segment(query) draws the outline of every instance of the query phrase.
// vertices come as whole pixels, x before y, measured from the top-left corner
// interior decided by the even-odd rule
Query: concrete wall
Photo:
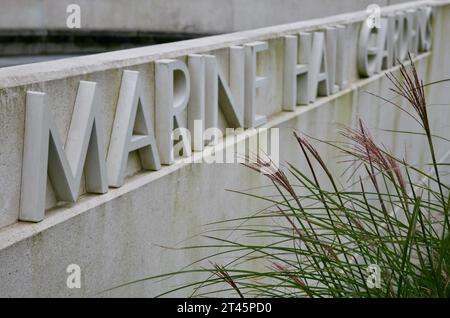
[[[406,149],[414,162],[424,163],[422,140],[418,137],[393,136],[379,129],[405,129],[417,127],[406,115],[370,96],[367,91],[389,97],[387,79],[381,74],[365,79],[359,79],[354,62],[349,65],[351,85],[339,93],[319,99],[313,104],[299,107],[293,112],[281,112],[283,49],[282,35],[295,33],[301,30],[316,30],[332,24],[348,24],[351,32],[350,61],[355,61],[357,35],[365,14],[361,12],[262,29],[174,43],[17,67],[0,69],[0,246],[0,296],[92,296],[110,287],[147,276],[178,269],[201,257],[200,252],[168,250],[159,246],[173,246],[202,231],[201,225],[213,221],[245,215],[256,211],[263,206],[262,202],[225,191],[225,189],[248,189],[266,184],[263,177],[236,164],[188,164],[181,160],[156,172],[142,172],[136,156],[130,158],[127,171],[128,177],[124,186],[102,195],[84,195],[74,204],[57,204],[49,184],[46,219],[39,223],[17,222],[23,145],[25,94],[27,90],[45,91],[49,97],[49,106],[63,136],[67,134],[78,82],[82,80],[97,81],[100,92],[100,100],[105,118],[105,136],[110,136],[122,69],[139,70],[144,76],[152,115],[154,111],[154,60],[164,58],[184,58],[189,53],[210,52],[219,57],[222,64],[227,66],[226,52],[228,47],[258,40],[269,41],[269,50],[261,55],[259,63],[260,71],[269,77],[269,86],[257,95],[258,112],[270,116],[266,127],[280,127],[281,158],[302,167],[298,150],[292,137],[292,130],[296,129],[314,136],[333,140],[337,137],[334,128],[340,124],[353,125],[357,117],[362,117],[384,143],[398,151]],[[435,7],[432,51],[419,56],[417,61],[419,70],[426,82],[450,76],[449,44],[447,32],[450,28],[450,5]],[[429,102],[437,105],[432,108],[432,118],[437,133],[449,137],[448,121],[450,114],[447,105],[450,98],[448,87],[439,84],[428,91]],[[152,296],[180,281],[144,282],[102,294],[102,296]],[[82,289],[66,289],[66,267],[74,262],[82,267]],[[330,164],[334,161],[336,153],[327,150],[323,155]],[[405,9],[411,5],[392,7],[387,10]],[[200,236],[188,242],[192,244],[201,242]],[[440,159],[446,155],[446,149],[441,147]]]
[[[211,34],[237,31],[328,16],[341,13],[365,9],[370,4],[375,3],[382,6],[406,2],[406,0],[261,0],[131,0],[80,0],[75,2],[70,0],[3,0],[0,15],[0,29],[66,29],[66,8],[69,3],[78,3],[81,8],[83,29],[104,30],[138,30]]]

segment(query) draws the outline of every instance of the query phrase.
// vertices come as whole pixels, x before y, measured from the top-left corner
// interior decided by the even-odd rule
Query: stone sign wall
[[[264,178],[236,164],[222,163],[197,163],[193,160],[211,148],[218,149],[245,142],[241,135],[261,135],[257,128],[279,128],[279,160],[301,164],[291,131],[299,130],[318,137],[334,139],[338,125],[351,125],[362,117],[387,146],[397,151],[409,150],[418,164],[426,162],[417,150],[424,146],[418,138],[400,135],[393,137],[381,129],[404,129],[415,124],[406,115],[366,92],[389,97],[389,84],[382,72],[398,70],[397,59],[405,62],[410,51],[425,82],[429,82],[450,76],[450,63],[447,57],[450,47],[446,32],[450,29],[450,7],[447,2],[418,1],[382,8],[380,21],[368,24],[366,11],[224,35],[43,63],[0,69],[0,265],[0,296],[92,295],[116,285],[171,269],[175,270],[200,257],[191,252],[172,253],[157,246],[170,246],[198,232],[202,223],[255,212],[261,203],[224,190],[252,188],[265,183]],[[435,85],[427,91],[432,107],[432,119],[442,135],[449,137],[448,124],[450,113],[444,105],[450,100],[447,86]],[[120,295],[151,295],[166,287],[167,282],[146,282],[111,292]],[[83,269],[83,288],[71,290],[65,287],[66,267],[73,262]],[[211,127],[243,129],[239,135],[227,136],[213,145],[204,133]],[[174,129],[180,127],[201,133],[190,138],[182,134],[177,145],[183,150],[182,156],[172,150]],[[328,151],[324,156],[330,163],[336,154]],[[199,129],[194,128],[196,120],[201,122]]]

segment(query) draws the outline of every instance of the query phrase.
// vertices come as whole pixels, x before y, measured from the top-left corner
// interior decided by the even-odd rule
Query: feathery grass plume
[[[397,182],[403,192],[407,191],[406,185],[399,165],[395,157],[387,151],[378,146],[361,119],[359,119],[359,125],[358,129],[355,129],[347,127],[341,131],[341,135],[345,138],[350,141],[346,150],[345,153],[351,155],[354,159],[351,160],[354,162],[367,163],[375,165],[378,170],[386,172],[389,176],[392,182]]]
[[[215,274],[224,281],[228,283],[238,294],[240,298],[244,298],[243,294],[241,292],[234,281],[233,280],[233,279],[228,273],[224,267],[217,264],[213,264],[213,265],[216,270]]]

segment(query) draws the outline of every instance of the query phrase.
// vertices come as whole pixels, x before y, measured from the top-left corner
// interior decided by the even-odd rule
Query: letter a
[[[109,149],[107,161],[109,185],[112,187],[119,187],[124,183],[125,173],[129,153],[138,149],[142,168],[149,170],[159,170],[161,166],[148,110],[149,106],[141,90],[139,83],[139,72],[135,71],[125,70],[123,73],[120,91]]]

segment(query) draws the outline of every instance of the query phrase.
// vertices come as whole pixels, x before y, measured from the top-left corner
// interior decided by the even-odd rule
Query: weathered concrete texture
[[[283,27],[184,43],[101,55],[87,58],[86,64],[67,71],[72,62],[75,66],[81,59],[63,61],[41,64],[40,68],[48,66],[49,71],[41,73],[47,80],[43,83],[33,79],[33,68],[18,67],[18,77],[8,78],[16,68],[0,71],[0,188],[0,277],[0,296],[93,296],[108,288],[140,278],[179,269],[202,256],[198,252],[169,250],[159,246],[173,246],[202,231],[201,225],[209,222],[253,213],[266,204],[254,199],[224,191],[228,189],[240,190],[258,187],[265,184],[265,178],[236,164],[187,164],[179,162],[155,172],[141,172],[136,156],[130,156],[126,184],[103,195],[84,195],[77,203],[57,206],[50,186],[48,193],[46,218],[38,224],[17,223],[21,167],[23,140],[25,92],[31,89],[48,93],[49,106],[62,136],[66,136],[72,112],[78,81],[85,80],[97,82],[102,111],[105,116],[105,136],[110,137],[123,69],[138,70],[142,75],[150,103],[151,120],[154,121],[154,60],[166,56],[183,58],[188,50],[199,52],[212,51],[227,68],[226,45],[247,43],[255,38],[269,41],[269,50],[261,54],[260,71],[269,77],[269,87],[257,95],[258,112],[269,116],[268,126],[280,126],[281,158],[303,168],[304,164],[292,135],[293,128],[320,138],[336,140],[335,128],[340,124],[353,125],[359,117],[363,118],[376,137],[396,151],[406,149],[411,160],[418,163],[425,163],[423,140],[418,136],[391,135],[381,129],[418,129],[413,121],[393,107],[369,95],[367,91],[389,97],[387,79],[380,75],[364,80],[358,80],[355,64],[351,63],[349,71],[351,83],[347,89],[308,106],[299,107],[293,112],[281,112],[283,45],[279,36],[294,31],[294,26]],[[448,31],[450,27],[450,6],[436,7],[432,52],[421,55],[418,61],[419,71],[427,82],[449,77],[450,69]],[[145,282],[115,290],[98,296],[152,296],[182,281],[176,279],[157,282]],[[436,133],[449,138],[448,121],[450,117],[449,107],[433,105],[431,112]],[[73,263],[80,265],[82,270],[82,289],[66,289],[67,266]],[[428,95],[430,104],[448,104],[450,99],[448,83],[429,88]],[[359,22],[350,22],[350,39],[355,42]],[[335,152],[326,150],[323,157],[331,164],[335,161]],[[356,45],[352,43],[348,60],[355,61]],[[189,244],[203,242],[200,237],[195,237]],[[94,64],[96,60],[102,64],[96,73]],[[446,148],[442,146],[441,158],[446,155]],[[332,166],[336,174],[343,168]],[[125,59],[127,55],[135,57],[130,61]],[[307,24],[296,29],[308,28]],[[64,67],[69,75],[64,76]]]
[[[128,1],[116,0],[80,0],[75,3],[80,5],[82,16],[82,28],[98,30],[143,30],[172,32],[221,33],[244,30],[261,27],[298,21],[365,9],[369,4],[390,5],[408,1],[406,0],[315,0],[218,0],[132,0]],[[66,29],[66,7],[74,2],[70,0],[3,0],[0,15],[0,29]]]

